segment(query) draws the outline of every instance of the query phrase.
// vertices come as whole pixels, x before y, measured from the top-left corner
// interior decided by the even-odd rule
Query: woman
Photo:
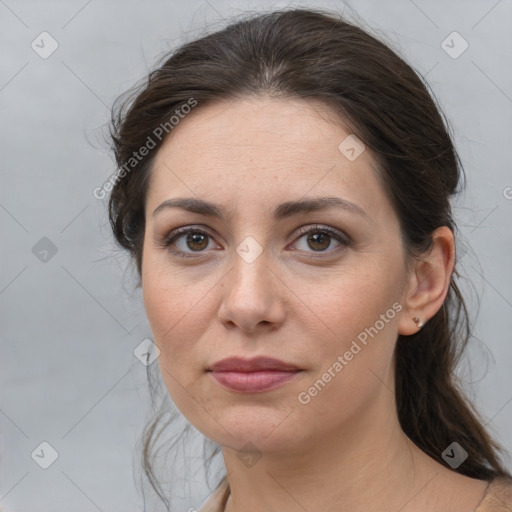
[[[145,308],[159,354],[159,368],[170,397],[190,424],[221,448],[227,474],[202,509],[230,512],[376,510],[456,512],[511,510],[512,480],[500,461],[499,448],[457,385],[453,368],[468,336],[467,310],[456,283],[454,224],[449,200],[458,190],[461,164],[442,117],[424,83],[400,57],[365,31],[327,12],[292,9],[250,17],[181,47],[148,77],[147,83],[113,113],[112,135],[119,172],[110,197],[109,214],[115,238],[133,257],[141,279]],[[166,503],[152,472],[150,450],[157,435],[159,417],[149,428],[144,452],[147,474]]]

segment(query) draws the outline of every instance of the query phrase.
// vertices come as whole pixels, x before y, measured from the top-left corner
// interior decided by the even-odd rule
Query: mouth
[[[237,357],[233,357],[219,361],[213,365],[207,370],[217,383],[230,390],[235,391],[249,393],[262,392],[269,391],[281,386],[297,377],[297,376],[304,371],[295,365],[276,359],[268,357],[260,357],[249,360]]]

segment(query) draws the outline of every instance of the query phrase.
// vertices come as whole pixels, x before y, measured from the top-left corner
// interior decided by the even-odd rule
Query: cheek
[[[201,336],[201,322],[197,321],[206,314],[203,309],[205,302],[201,301],[193,286],[184,293],[178,279],[174,279],[163,272],[156,272],[148,271],[144,274],[143,283],[143,296],[146,313],[153,335],[154,341],[160,352],[158,362],[163,381],[171,398],[180,411],[191,421],[195,421],[197,413],[194,407],[194,401],[190,397],[197,395],[196,388],[198,379],[202,374],[205,364],[196,348],[197,342]]]
[[[192,384],[198,373],[203,371],[206,364],[205,355],[198,350],[197,343],[202,337],[207,324],[206,320],[214,314],[210,293],[214,293],[214,283],[208,284],[202,280],[192,281],[180,272],[172,271],[155,258],[148,258],[144,267],[142,285],[144,305],[155,343],[160,351],[159,362],[162,370],[162,375],[167,383],[169,374],[179,378],[180,383],[188,387]]]
[[[400,296],[400,292],[398,284],[400,277],[400,270],[390,265],[377,264],[364,266],[344,267],[343,272],[331,275],[325,280],[320,280],[316,287],[307,282],[302,289],[296,285],[294,291],[303,298],[305,304],[309,310],[310,325],[317,323],[327,336],[328,346],[338,351],[348,348],[352,340],[361,334],[363,342],[366,331],[376,325],[379,337],[386,337],[394,328],[399,316],[397,310],[402,308],[396,304]]]
[[[327,287],[308,288],[307,296],[304,289],[303,296],[308,297],[307,304],[314,315],[309,313],[303,318],[309,318],[309,327],[304,325],[304,332],[317,332],[314,352],[317,363],[310,377],[302,381],[303,400],[297,401],[311,411],[317,420],[330,414],[329,409],[336,404],[343,405],[343,414],[350,415],[374,397],[386,386],[391,388],[393,376],[393,354],[398,332],[397,327],[402,306],[397,299],[400,295],[396,284],[399,277],[390,267],[386,270],[377,267],[370,273],[346,274],[330,281]]]
[[[192,321],[198,318],[200,306],[196,302],[190,292],[185,293],[176,286],[167,285],[165,278],[155,278],[151,276],[143,286],[144,303],[148,320],[157,345],[163,354],[170,356],[176,351],[180,351],[180,347],[184,345],[192,346],[194,338],[194,328],[200,323]],[[182,336],[187,332],[187,340]]]

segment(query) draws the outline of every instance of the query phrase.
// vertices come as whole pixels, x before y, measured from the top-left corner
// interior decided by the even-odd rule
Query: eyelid
[[[327,225],[317,224],[309,224],[304,226],[299,227],[294,233],[294,240],[299,236],[313,232],[319,231],[320,232],[326,232],[331,235],[335,236],[339,241],[348,245],[352,242],[351,237],[344,232],[332,227]]]
[[[174,251],[171,249],[171,245],[180,238],[184,235],[191,233],[200,233],[210,237],[213,241],[214,237],[211,233],[211,230],[205,226],[201,225],[188,225],[186,226],[179,227],[172,230],[161,238],[154,241],[156,247],[166,249],[176,253],[182,254],[184,252],[178,250]],[[201,252],[197,252],[198,256],[206,251]],[[184,253],[187,254],[193,254],[191,253]]]

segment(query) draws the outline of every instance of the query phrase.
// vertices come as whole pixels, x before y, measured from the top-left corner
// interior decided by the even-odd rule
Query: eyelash
[[[196,251],[198,256],[175,249],[171,245],[178,240],[184,235],[190,233],[200,234],[212,238],[207,232],[192,226],[185,226],[187,227],[178,228],[174,230],[163,240],[159,243],[157,245],[167,249],[174,255],[180,258],[198,258],[204,251]],[[300,228],[296,234],[299,239],[308,234],[313,233],[319,233],[328,234],[343,246],[347,246],[350,245],[350,238],[337,230],[328,226],[318,225],[312,225],[314,226]],[[319,254],[337,252],[337,249],[329,251],[315,251]],[[311,256],[315,258],[316,256]]]

